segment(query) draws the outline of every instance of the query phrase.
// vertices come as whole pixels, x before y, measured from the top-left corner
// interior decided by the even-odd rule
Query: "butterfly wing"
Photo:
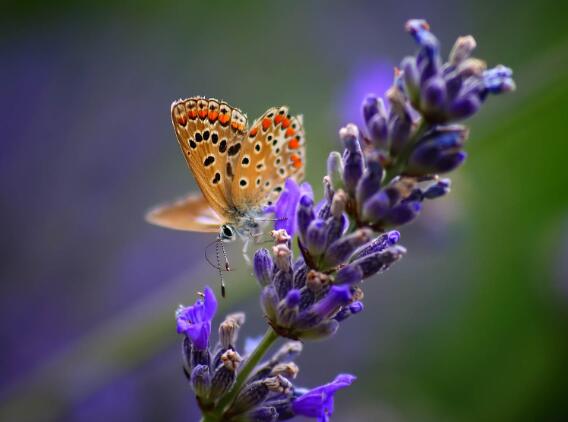
[[[231,187],[231,197],[236,208],[241,210],[258,209],[272,204],[278,197],[283,189],[286,179],[291,178],[299,182],[304,178],[305,162],[304,133],[301,116],[289,116],[287,106],[270,108],[253,124],[242,143],[242,152],[236,157],[232,157],[232,164],[234,176]]]
[[[230,106],[226,102],[199,97],[193,97],[183,100],[179,100],[173,103],[171,109],[172,121],[180,147],[190,169],[193,174],[202,193],[209,205],[221,219],[228,221],[232,218],[229,210],[233,209],[233,203],[231,195],[231,167],[227,165],[232,157],[239,154],[246,129],[246,116],[239,110]]]
[[[199,232],[214,233],[218,233],[222,222],[218,216],[209,205],[208,201],[200,194],[193,193],[182,199],[170,204],[159,206],[149,211],[146,215],[146,220],[151,223],[160,226],[173,229]]]

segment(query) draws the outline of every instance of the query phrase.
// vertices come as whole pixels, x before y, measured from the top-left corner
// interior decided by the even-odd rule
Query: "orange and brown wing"
[[[289,116],[287,106],[270,108],[254,123],[243,141],[242,152],[232,160],[234,177],[231,188],[231,195],[234,205],[239,209],[262,208],[267,205],[271,205],[278,197],[283,189],[286,179],[291,178],[299,182],[303,179],[305,168],[304,130],[301,116]]]
[[[180,147],[190,169],[193,174],[200,189],[211,208],[222,218],[227,219],[231,218],[228,211],[233,205],[230,188],[231,184],[231,169],[227,165],[233,157],[239,154],[246,131],[246,116],[239,110],[222,101],[198,97],[175,101],[171,108],[172,121]]]
[[[201,194],[193,193],[182,199],[170,204],[159,206],[149,211],[146,215],[146,220],[151,223],[160,226],[172,229],[199,232],[214,233],[218,233],[223,222],[215,212],[209,205],[207,200]]]

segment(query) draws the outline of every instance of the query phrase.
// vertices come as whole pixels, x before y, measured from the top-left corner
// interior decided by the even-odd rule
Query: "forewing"
[[[287,106],[271,108],[255,121],[242,143],[242,152],[236,157],[232,158],[232,164],[234,175],[231,188],[231,197],[236,208],[242,210],[259,209],[272,204],[278,197],[283,189],[286,179],[291,178],[299,182],[303,179],[305,168],[305,158],[304,133],[301,116],[289,116]]]
[[[229,211],[233,206],[231,195],[231,177],[230,158],[239,154],[246,129],[246,116],[239,110],[230,106],[226,102],[198,97],[193,97],[183,100],[179,100],[173,103],[171,108],[172,120],[180,147],[189,167],[192,172],[203,195],[212,209],[222,218],[226,220],[230,217]]]
[[[194,193],[173,203],[159,206],[149,211],[146,215],[146,220],[151,223],[160,226],[173,229],[199,232],[214,233],[218,233],[222,222],[219,217],[209,205],[208,202],[202,195]]]

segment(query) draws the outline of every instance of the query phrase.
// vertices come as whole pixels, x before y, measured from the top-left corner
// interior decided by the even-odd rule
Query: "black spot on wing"
[[[229,156],[233,156],[235,155],[240,151],[241,147],[241,143],[235,143],[235,144],[228,148],[228,154]]]

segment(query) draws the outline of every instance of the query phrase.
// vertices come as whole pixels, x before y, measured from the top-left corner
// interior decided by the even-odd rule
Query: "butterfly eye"
[[[222,225],[220,234],[222,239],[225,240],[231,240],[233,239],[235,234],[233,229],[228,225]]]

